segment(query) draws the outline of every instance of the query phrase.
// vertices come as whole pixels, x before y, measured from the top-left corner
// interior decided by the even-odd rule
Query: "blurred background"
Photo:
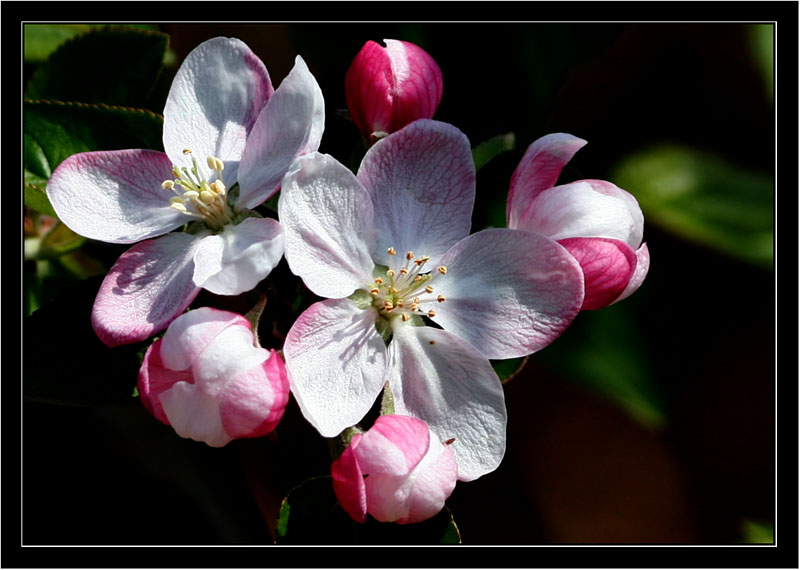
[[[644,284],[630,299],[600,311],[581,313],[563,336],[527,360],[523,370],[505,384],[509,419],[507,454],[499,470],[471,483],[460,483],[447,503],[465,544],[712,544],[773,543],[776,502],[775,276],[773,262],[775,134],[773,26],[768,24],[176,24],[149,26],[170,36],[160,83],[140,105],[159,114],[176,67],[197,44],[216,35],[240,37],[264,62],[276,87],[301,55],[320,84],[326,103],[326,129],[320,149],[346,163],[360,142],[359,133],[345,115],[344,76],[351,60],[367,40],[403,39],[420,45],[437,60],[444,76],[444,96],[435,118],[458,126],[475,145],[501,134],[513,133],[515,144],[479,170],[473,230],[503,225],[508,180],[527,146],[546,133],[567,132],[589,141],[562,172],[560,183],[586,178],[606,179],[631,192],[642,206],[652,267]],[[26,217],[26,258],[24,262],[22,518],[24,544],[269,544],[281,498],[307,478],[329,473],[327,443],[304,422],[293,401],[273,437],[235,442],[220,450],[182,439],[148,415],[132,394],[141,346],[106,350],[91,333],[89,310],[103,274],[124,248],[87,242],[63,255],[42,255],[33,247],[51,228],[46,218]],[[26,29],[24,76],[29,81],[63,39],[85,32],[85,26]]]

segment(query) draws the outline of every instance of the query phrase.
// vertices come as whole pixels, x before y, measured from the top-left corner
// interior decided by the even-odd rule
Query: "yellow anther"
[[[398,299],[400,300],[397,300],[396,307],[400,308],[404,306],[404,303],[402,299]]]
[[[380,292],[378,288],[373,288],[369,291],[371,295],[377,296]]]
[[[203,190],[199,195],[199,199],[204,203],[208,205],[215,201],[215,194],[208,190]]]
[[[412,301],[417,304],[420,302],[420,298],[418,297],[414,297]]]
[[[217,180],[210,185],[213,190],[219,194],[224,196],[226,190],[225,185],[219,180]]]
[[[392,269],[388,269],[386,273],[388,277],[394,277],[395,275],[395,271]]]
[[[182,212],[187,212],[187,208],[185,206],[182,202],[171,202],[170,205],[172,208]]]
[[[447,267],[445,266],[440,266],[437,268],[440,273],[444,275],[445,274],[447,273]]]
[[[390,247],[387,249],[387,253],[390,255],[396,255],[397,252],[396,251],[393,247]]]
[[[390,289],[392,294],[397,294],[398,292],[398,291],[395,287],[391,287],[391,289]]]
[[[210,168],[215,171],[222,171],[224,168],[224,163],[219,159],[210,155],[207,160],[207,163]]]
[[[421,275],[417,275],[414,280],[416,282],[418,282],[422,280],[423,279]]]
[[[387,312],[392,310],[394,307],[393,302],[392,304],[391,300],[387,300],[385,301],[384,302],[384,308]]]
[[[400,274],[402,275],[406,275],[408,272],[409,271],[405,268],[401,268],[400,270]]]
[[[188,148],[184,148],[182,152],[183,152],[184,155],[188,155],[192,153],[192,149],[187,147]]]
[[[175,184],[173,180],[164,180],[161,185],[162,189],[169,190],[173,189],[175,185]]]
[[[205,191],[210,192],[212,191],[211,187],[208,183],[208,182],[203,181],[201,184],[201,191]]]
[[[183,194],[183,198],[186,199],[198,198],[199,197],[199,193],[193,190],[188,190]]]
[[[436,316],[436,312],[432,309],[427,312],[428,317],[432,318]]]
[[[419,306],[417,303],[412,303],[410,306],[410,308],[411,310],[416,312],[418,310]]]
[[[402,321],[407,322],[409,319],[410,321],[410,316],[406,313],[405,313],[401,315],[401,317]]]
[[[177,203],[183,204],[184,203],[184,199],[182,197],[176,196],[174,196],[170,198],[170,205]]]
[[[379,277],[375,279],[375,283],[380,285],[381,284],[383,283],[383,279]]]
[[[428,256],[424,256],[415,260],[415,263],[420,266],[425,264],[426,262],[430,260],[430,257]]]
[[[434,289],[432,285],[428,285],[425,287],[425,291],[428,293],[433,293]]]
[[[413,253],[412,251],[408,251],[406,255],[406,259],[410,261],[411,260],[413,259]]]
[[[437,301],[440,303],[444,302],[446,299],[444,295],[440,295],[437,297]]]

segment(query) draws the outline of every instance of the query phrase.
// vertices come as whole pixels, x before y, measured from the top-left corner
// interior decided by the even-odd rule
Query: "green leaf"
[[[766,522],[747,519],[742,521],[742,542],[750,544],[774,544],[774,525],[770,522]]]
[[[773,99],[774,87],[774,24],[751,24],[748,28],[751,52],[755,62],[764,79],[765,91],[770,99]]]
[[[473,159],[475,163],[476,172],[479,170],[499,154],[509,151],[514,150],[515,144],[515,137],[514,133],[506,133],[494,137],[477,145],[472,149]]]
[[[283,501],[278,518],[276,543],[286,545],[311,544],[374,544],[378,545],[393,544],[452,544],[461,542],[460,534],[447,508],[434,517],[419,523],[403,525],[392,523],[380,523],[368,516],[367,522],[363,524],[354,522],[338,504],[329,475],[308,480],[292,490]]]
[[[162,149],[163,118],[147,110],[83,104],[39,101],[25,101],[23,106],[24,182],[25,204],[35,210],[56,217],[55,213],[45,193],[46,183],[52,172],[64,159],[79,152],[133,148]]]
[[[94,29],[73,37],[60,45],[39,68],[29,82],[25,95],[28,99],[42,99],[136,107],[144,107],[159,77],[168,45],[168,35],[155,31],[124,27],[105,27]]]
[[[680,146],[662,145],[632,155],[618,165],[611,179],[618,185],[632,193],[638,200],[644,212],[646,223],[653,223],[686,239],[692,240],[738,258],[770,269],[773,261],[774,181],[770,176],[745,170],[729,163],[714,155]]]
[[[71,252],[79,248],[87,239],[77,234],[62,223],[58,221],[41,240],[37,254],[37,259],[50,259],[58,257]]]
[[[528,357],[522,357],[518,358],[515,358],[503,360],[496,360],[490,361],[501,382],[505,383],[513,378],[517,373],[521,371],[527,361]]]
[[[108,27],[103,24],[25,24],[23,29],[24,39],[24,62],[29,63],[35,63],[42,62],[63,43],[71,38],[96,28]],[[147,24],[126,24],[126,27],[131,27],[155,30],[155,26]]]
[[[582,385],[614,401],[634,419],[648,428],[659,429],[667,423],[667,406],[665,396],[656,383],[653,371],[649,368],[648,347],[637,335],[640,326],[635,318],[637,301],[635,296],[619,304],[597,311],[582,311],[565,334],[535,357],[572,381]]]

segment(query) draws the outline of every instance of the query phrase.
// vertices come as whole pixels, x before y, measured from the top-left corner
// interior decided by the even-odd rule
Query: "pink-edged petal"
[[[250,325],[239,324],[225,328],[219,332],[193,362],[192,369],[196,383],[203,386],[208,393],[217,394],[233,379],[241,374],[249,372],[260,366],[268,359],[270,354],[267,350],[255,346],[254,338]],[[162,358],[165,348],[165,344],[162,348]]]
[[[143,405],[156,418],[169,426],[169,422],[160,402],[160,394],[177,382],[181,381],[191,383],[193,379],[190,371],[177,371],[170,369],[165,366],[161,357],[161,349],[162,339],[157,339],[146,351],[139,373],[137,385],[137,390]]]
[[[173,321],[162,339],[162,359],[166,366],[173,370],[187,370],[193,365],[215,340],[222,331],[233,326],[237,326],[249,329],[249,323],[242,315],[209,307],[200,307],[181,315]]]
[[[325,437],[333,437],[349,426],[357,424],[370,408],[383,387],[386,370],[386,347],[375,326],[377,315],[375,308],[360,309],[349,299],[322,301],[314,304],[299,316],[288,333],[284,346],[284,353],[291,389],[305,418]]]
[[[612,304],[620,301],[626,298],[635,292],[642,284],[648,272],[650,263],[650,256],[646,243],[643,243],[636,252],[636,256],[637,260],[634,272],[625,289],[620,295]]]
[[[390,60],[388,51],[372,40],[366,42],[349,67],[345,77],[345,88],[346,102],[351,118],[367,141],[373,132],[389,132],[392,112],[392,98],[390,92],[393,85]]]
[[[195,269],[193,278],[196,285],[217,294],[224,295],[235,295],[252,289],[269,274],[280,261],[284,250],[284,238],[282,226],[275,220],[268,218],[247,218],[237,225],[226,225],[220,234],[205,237],[198,246],[194,257]]]
[[[390,359],[388,378],[395,401],[396,414],[414,416],[426,422],[439,441],[455,438],[451,446],[458,462],[459,480],[473,480],[496,469],[504,455],[505,447],[506,410],[501,382],[486,358],[466,342],[446,331],[430,327],[417,327],[401,323],[393,327],[393,337],[389,345]]]
[[[176,383],[170,388],[160,394],[161,404],[170,424],[179,436],[197,441],[203,442],[212,447],[221,447],[227,444],[232,438],[225,430],[223,426],[216,395],[205,390],[204,386],[181,381]]]
[[[193,257],[195,247],[202,235],[173,232],[161,237],[139,243],[121,255],[104,279],[94,303],[91,317],[94,330],[100,339],[110,347],[144,340],[167,327],[194,299],[200,290],[192,280],[194,269]]]
[[[605,196],[612,197],[619,200],[627,206],[630,217],[633,220],[632,229],[625,240],[630,247],[635,249],[639,247],[643,238],[644,224],[644,217],[640,205],[633,195],[610,182],[602,180],[588,179],[579,181],[589,184],[593,190]]]
[[[358,434],[352,437],[350,445],[337,460],[332,463],[331,470],[333,489],[339,503],[346,512],[356,521],[362,523],[366,522],[367,506],[367,500],[364,479],[354,452],[362,435]]]
[[[554,133],[542,137],[533,142],[528,148],[512,176],[507,203],[507,215],[508,227],[517,228],[519,224],[519,220],[531,206],[533,200],[541,192],[555,185],[563,168],[580,148],[585,145],[587,141],[565,133]]]
[[[256,366],[238,374],[225,384],[218,397],[220,413],[224,429],[232,438],[259,437],[268,434],[274,429],[282,417],[288,400],[289,386],[284,364],[280,356],[273,349],[267,360]]]
[[[186,223],[187,217],[169,206],[169,200],[172,194],[161,187],[162,181],[173,178],[171,161],[164,153],[148,150],[119,150],[80,153],[67,158],[53,172],[46,189],[47,195],[60,220],[77,233],[85,237],[113,243],[132,243],[164,234]]]
[[[279,217],[285,232],[285,255],[290,269],[303,280],[308,288],[316,294],[327,298],[344,298],[371,282],[374,265],[371,255],[377,240],[372,206],[368,192],[348,169],[328,155],[314,153],[298,158],[284,180],[278,206]]]
[[[630,210],[628,202],[614,195],[599,192],[585,180],[551,188],[542,192],[519,221],[515,228],[541,233],[555,240],[576,237],[603,237],[621,240],[634,247],[638,247],[639,243],[630,243],[641,238],[641,220]]]
[[[393,132],[420,118],[432,118],[441,100],[443,89],[442,73],[438,65],[430,55],[417,45],[404,41],[385,39],[386,49],[389,58],[394,84],[389,94],[393,95],[391,119],[388,132]]]
[[[204,42],[190,52],[180,67],[170,89],[164,111],[164,148],[175,165],[191,167],[191,157],[183,154],[184,148],[191,148],[201,167],[205,169],[207,156],[214,156],[226,163],[223,175],[226,186],[231,187],[236,180],[238,164],[244,150],[247,136],[262,109],[274,92],[266,67],[245,43],[235,38],[217,37]]]
[[[297,55],[294,68],[277,89],[256,121],[250,134],[239,167],[238,177],[240,188],[237,208],[253,209],[275,193],[295,157],[318,150],[324,126],[324,100],[318,84],[301,57]]]
[[[426,424],[420,420],[409,416],[384,415],[377,418],[372,427],[364,435],[356,452],[361,468],[365,473],[372,474],[405,475],[415,468],[429,450],[429,430]]]
[[[585,293],[582,310],[593,310],[602,308],[609,305],[617,299],[625,289],[630,281],[637,263],[636,253],[626,244],[618,240],[603,238],[567,238],[559,242],[574,256],[581,266],[584,275]]]
[[[583,302],[583,275],[577,261],[558,243],[536,233],[505,229],[487,229],[469,236],[458,243],[443,256],[441,263],[448,268],[446,275],[436,277],[432,283],[436,294],[444,295],[446,301],[437,305],[435,321],[447,330],[470,343],[489,359],[504,359],[522,356],[538,351],[559,336],[576,316]]]
[[[371,475],[365,479],[367,498],[368,512],[378,521],[406,524],[419,522],[435,516],[443,508],[445,501],[453,491],[457,480],[458,470],[455,455],[450,447],[432,438],[424,458],[409,476]]]
[[[379,141],[366,153],[358,172],[358,178],[368,190],[373,200],[376,226],[380,230],[375,256],[375,261],[388,266],[390,258],[386,252],[390,246],[400,253],[412,251],[417,255],[428,255],[434,260],[455,243],[469,233],[475,194],[475,170],[469,142],[463,133],[449,124],[425,119],[421,119]]]

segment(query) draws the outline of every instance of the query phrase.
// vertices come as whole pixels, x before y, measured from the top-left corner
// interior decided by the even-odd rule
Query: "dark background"
[[[569,330],[549,347],[530,358],[522,372],[506,384],[509,421],[507,454],[499,470],[471,483],[459,483],[447,503],[466,545],[612,544],[736,544],[750,540],[749,522],[771,529],[777,505],[796,510],[796,495],[786,503],[776,500],[776,376],[782,400],[796,405],[796,368],[783,378],[776,375],[776,273],[650,222],[645,209],[645,238],[651,253],[651,269],[643,286],[629,299],[601,311],[580,314]],[[773,177],[776,161],[774,105],[752,50],[749,25],[728,23],[442,24],[163,24],[178,64],[198,43],[217,35],[240,37],[264,61],[276,87],[301,54],[321,86],[326,102],[326,128],[320,150],[346,162],[360,138],[356,128],[337,111],[345,108],[344,75],[351,60],[366,40],[404,39],[421,45],[436,59],[444,75],[444,97],[435,118],[458,126],[475,145],[499,133],[515,133],[516,150],[500,155],[480,171],[474,230],[486,225],[504,204],[510,176],[528,144],[548,132],[568,132],[589,141],[564,170],[562,182],[591,177],[614,181],[614,168],[630,154],[653,143],[672,142],[715,155],[740,168]],[[293,402],[273,437],[233,442],[220,450],[182,439],[148,415],[136,401],[121,406],[67,406],[25,400],[22,409],[22,527],[24,544],[269,544],[277,506],[288,491],[307,478],[328,473],[329,457],[326,443],[303,420]],[[64,291],[74,299],[70,310],[87,316],[99,281]],[[608,387],[581,376],[579,358],[602,355]],[[23,368],[41,366],[34,325],[26,321]],[[59,343],[93,342],[89,329],[66,325],[56,333]],[[634,395],[614,393],[616,373],[637,379]],[[790,426],[778,436],[796,450],[796,412],[789,408]],[[78,366],[64,364],[64,382],[80,382]],[[790,212],[797,192],[796,178],[785,188]],[[789,496],[796,490],[796,462],[789,465]],[[109,374],[127,374],[132,388],[136,370],[114,370],[110,354]],[[636,414],[636,405],[655,407],[657,414]],[[797,518],[780,538],[792,542]],[[164,71],[167,88],[177,65]]]

